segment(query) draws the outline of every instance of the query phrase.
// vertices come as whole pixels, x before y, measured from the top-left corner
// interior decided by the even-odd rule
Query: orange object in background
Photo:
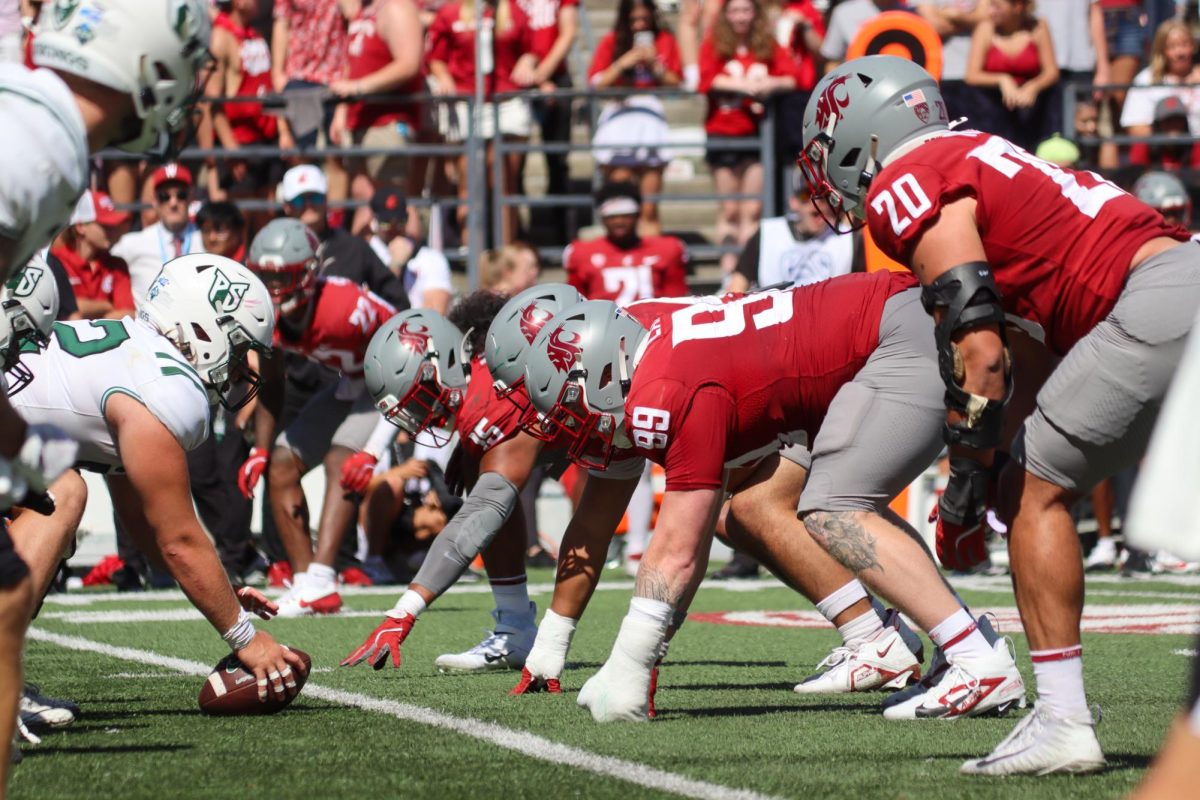
[[[864,226],[862,230],[866,269],[868,273],[886,269],[895,272],[901,272],[908,271],[906,267],[888,256],[874,243],[869,230]]]
[[[889,11],[877,15],[861,26],[848,48],[846,60],[868,55],[890,55],[908,59],[920,65],[936,79],[940,80],[943,62],[942,40],[930,23],[913,13],[902,11]]]

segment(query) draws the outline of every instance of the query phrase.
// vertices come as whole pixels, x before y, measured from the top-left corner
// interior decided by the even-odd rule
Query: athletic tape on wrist
[[[228,644],[232,651],[237,651],[249,645],[257,633],[253,624],[251,615],[242,609],[235,624],[222,634],[223,640]]]

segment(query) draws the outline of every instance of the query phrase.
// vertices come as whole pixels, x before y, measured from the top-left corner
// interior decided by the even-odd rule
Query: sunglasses
[[[326,202],[326,195],[319,193],[305,193],[289,200],[288,203],[293,209],[300,210],[307,206],[314,207],[324,206]]]
[[[177,200],[185,202],[188,200],[188,191],[185,189],[166,189],[162,190],[158,190],[155,195],[157,202],[162,203],[166,203],[172,200]]]

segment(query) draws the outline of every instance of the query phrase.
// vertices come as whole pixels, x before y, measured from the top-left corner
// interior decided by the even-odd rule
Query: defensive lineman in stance
[[[1166,223],[1160,214],[1094,174],[1063,169],[1032,156],[1001,138],[979,132],[951,130],[937,82],[919,66],[898,57],[873,56],[848,61],[819,82],[806,109],[800,162],[813,189],[841,218],[868,225],[873,238],[887,255],[911,267],[923,285],[922,302],[932,315],[947,409],[946,439],[951,447],[951,475],[940,505],[943,545],[976,560],[984,555],[982,522],[989,491],[989,474],[1013,383],[1003,324],[1008,313],[1043,331],[1047,350],[1063,359],[1038,393],[1036,408],[1016,434],[999,486],[999,511],[1009,526],[1009,547],[1016,598],[1030,646],[1039,695],[1037,706],[989,756],[963,764],[965,773],[997,775],[1090,771],[1105,765],[1084,694],[1080,624],[1083,601],[1082,559],[1069,507],[1095,484],[1140,458],[1200,304],[1200,249],[1181,228]]]

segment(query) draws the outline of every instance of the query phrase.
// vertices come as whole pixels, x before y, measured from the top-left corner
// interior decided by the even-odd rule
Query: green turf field
[[[693,619],[677,637],[660,680],[658,720],[648,724],[599,726],[574,702],[578,688],[605,658],[629,600],[631,581],[608,577],[578,631],[560,696],[508,697],[516,673],[442,677],[431,666],[437,654],[474,645],[490,620],[487,587],[462,587],[424,614],[405,646],[402,670],[337,669],[337,661],[359,643],[397,593],[347,596],[347,606],[365,616],[271,621],[266,627],[280,639],[312,654],[315,671],[304,693],[288,711],[270,718],[206,719],[195,707],[202,676],[224,653],[224,644],[178,595],[71,595],[48,599],[26,648],[26,674],[49,694],[77,699],[86,713],[73,729],[45,737],[11,773],[13,798],[350,798],[689,797],[898,798],[1119,797],[1139,780],[1184,694],[1194,636],[1183,633],[1084,633],[1089,699],[1104,709],[1099,733],[1111,767],[1100,776],[1005,779],[964,778],[956,773],[961,760],[985,754],[1013,725],[1012,719],[888,723],[876,712],[880,695],[801,697],[790,690],[839,640],[832,629],[730,625]],[[1093,628],[1145,626],[1182,632],[1200,616],[1200,581],[1090,581],[1087,618]],[[704,587],[691,610],[717,620],[719,612],[813,611],[792,593],[766,582]],[[1004,610],[1015,605],[1005,579],[973,579],[964,594],[973,605]],[[533,575],[538,604],[548,602],[548,572]],[[1026,641],[1014,634],[1020,664],[1029,679]]]

